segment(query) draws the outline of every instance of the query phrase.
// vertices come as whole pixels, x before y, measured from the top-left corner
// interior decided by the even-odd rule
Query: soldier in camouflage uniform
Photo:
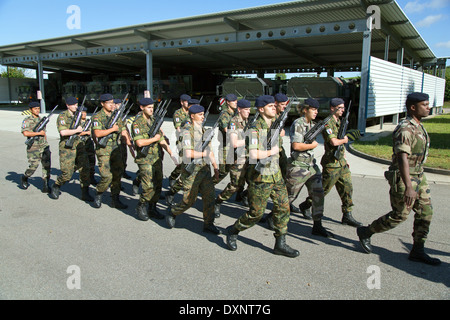
[[[247,164],[246,165],[245,142],[245,131],[250,113],[251,103],[247,100],[243,99],[238,101],[237,105],[238,109],[238,114],[232,118],[228,127],[227,132],[230,143],[230,148],[233,152],[235,159],[234,164],[231,165],[230,170],[230,182],[222,192],[217,196],[215,203],[215,216],[220,217],[220,207],[221,203],[230,199],[233,194],[242,190],[245,184],[245,176]]]
[[[90,184],[95,186],[97,185],[97,181],[95,179],[95,167],[96,163],[95,152],[95,145],[90,133],[92,125],[92,122],[91,125],[89,129],[89,135],[85,135],[81,137],[85,144],[85,148],[88,158],[89,162]],[[82,119],[81,126],[84,128],[87,121],[89,121],[87,118],[87,111],[83,109],[82,114]]]
[[[291,152],[291,156],[288,160],[286,175],[286,185],[288,192],[290,205],[293,206],[293,202],[298,196],[304,185],[306,185],[309,196],[312,200],[312,217],[314,221],[312,230],[312,234],[327,237],[334,236],[324,228],[321,223],[324,209],[324,191],[322,185],[322,175],[314,156],[314,149],[318,146],[318,142],[306,143],[304,137],[314,125],[313,121],[318,114],[319,104],[317,100],[309,98],[305,100],[305,104],[302,109],[303,116],[295,120],[291,126],[290,130]]]
[[[192,124],[185,128],[182,133],[183,161],[184,164],[182,168],[181,178],[184,193],[181,202],[169,207],[166,219],[169,228],[175,227],[175,217],[183,213],[193,205],[196,200],[199,193],[202,194],[204,226],[202,230],[216,234],[220,234],[220,230],[214,225],[214,184],[211,175],[210,164],[206,161],[209,159],[214,168],[215,177],[218,178],[218,168],[213,154],[209,146],[205,151],[201,151],[204,129],[202,125],[205,108],[197,104],[190,107],[189,111]],[[194,160],[199,161],[196,165],[192,173],[186,171],[186,165]]]
[[[128,152],[128,148],[133,158],[135,158],[135,153],[132,145],[130,146],[126,145],[126,140],[124,136],[121,136],[120,143],[120,147],[122,155],[123,165],[124,163],[124,169],[123,178],[131,180],[132,178],[130,177],[126,171],[127,166]],[[121,99],[114,99],[115,109],[119,109],[121,105],[122,101]],[[123,122],[123,123],[125,127],[128,132],[128,136],[131,136],[128,130],[126,119]]]
[[[285,132],[283,128],[280,134],[280,156],[279,161],[283,179],[286,179],[286,175],[287,163],[288,159],[286,155],[286,153],[283,146],[283,139],[281,139],[285,136]],[[274,97],[275,101],[275,105],[277,112],[277,118],[283,113],[289,102],[289,98],[284,94],[280,93],[276,93]]]
[[[229,153],[230,148],[228,144],[227,137],[227,130],[230,123],[231,119],[235,116],[237,107],[237,99],[236,95],[232,94],[226,94],[225,100],[227,105],[227,109],[223,112],[221,114],[218,120],[219,122],[218,128],[219,130],[218,138],[219,140],[219,177],[214,179],[214,184],[217,184],[225,178],[229,172],[232,165],[234,161],[234,157],[233,153]]]
[[[259,111],[260,115],[254,126],[250,127],[246,143],[249,154],[249,164],[247,172],[247,180],[249,184],[248,191],[250,210],[239,218],[234,225],[227,228],[227,244],[230,250],[237,250],[236,244],[238,233],[255,225],[262,218],[269,196],[272,200],[274,205],[273,214],[275,235],[276,241],[273,253],[290,257],[297,257],[299,252],[293,249],[286,244],[285,238],[290,214],[289,209],[289,201],[285,183],[282,177],[281,170],[279,164],[279,139],[275,138],[276,144],[269,149],[267,147],[267,137],[269,133],[271,125],[276,116],[276,110],[273,96],[264,95],[257,98],[255,104]],[[259,171],[256,166],[257,161],[265,161]]]
[[[40,111],[40,102],[32,102],[28,105],[32,114],[23,120],[21,131],[26,138],[39,137],[30,148],[27,148],[27,157],[29,165],[28,169],[25,172],[21,179],[21,185],[23,189],[27,189],[29,186],[28,178],[34,174],[41,162],[42,165],[42,171],[43,185],[41,189],[43,193],[48,193],[50,189],[49,186],[51,166],[51,154],[48,142],[47,141],[45,129],[39,132],[32,131],[41,119],[39,115]]]
[[[173,121],[174,127],[176,131],[176,145],[180,151],[182,148],[180,145],[179,140],[182,128],[185,122],[189,121],[189,103],[188,101],[192,98],[186,94],[182,94],[180,97],[181,108],[175,111],[173,115]],[[169,184],[172,186],[177,178],[180,176],[182,167],[181,164],[181,160],[180,163],[175,168],[172,172],[169,177]]]
[[[441,262],[438,258],[433,258],[424,252],[424,244],[428,235],[433,213],[431,202],[429,186],[423,168],[426,161],[430,144],[430,139],[425,129],[421,123],[421,119],[429,115],[430,110],[428,93],[412,93],[407,96],[406,104],[407,110],[407,116],[396,128],[393,133],[393,150],[392,163],[389,169],[385,174],[390,186],[390,199],[392,210],[387,214],[374,221],[367,227],[356,228],[363,250],[368,253],[372,252],[370,237],[375,233],[385,232],[394,228],[407,219],[411,210],[415,211],[413,229],[413,247],[409,255],[409,260],[438,266]]]
[[[120,118],[112,128],[107,129],[108,122],[113,114],[114,107],[113,96],[110,94],[104,94],[100,96],[100,101],[103,109],[96,114],[92,118],[93,125],[92,129],[97,140],[99,140],[103,137],[110,136],[104,149],[98,143],[96,147],[96,152],[101,180],[97,185],[97,191],[94,202],[94,208],[100,208],[103,194],[111,184],[112,207],[119,209],[125,209],[128,207],[120,201],[119,197],[121,186],[121,178],[124,170],[123,165],[122,154],[119,145],[120,136],[124,136],[128,146],[132,143],[125,126]]]
[[[60,167],[61,173],[52,187],[50,195],[51,198],[57,200],[59,197],[61,187],[66,183],[70,181],[75,171],[79,169],[81,190],[81,199],[85,201],[93,201],[94,199],[89,195],[90,175],[89,160],[85,148],[85,143],[80,137],[86,135],[90,135],[89,131],[83,132],[83,128],[80,123],[77,128],[72,129],[77,113],[81,111],[82,106],[78,107],[78,100],[73,97],[67,97],[66,102],[67,110],[60,114],[57,119],[57,129],[60,135],[59,149]],[[72,147],[66,147],[66,143],[70,137],[75,135],[75,139]]]
[[[324,140],[325,152],[321,160],[321,164],[323,168],[322,184],[324,189],[325,196],[329,193],[333,186],[336,186],[337,191],[342,201],[342,205],[341,209],[343,214],[341,223],[356,227],[363,225],[352,217],[353,203],[352,197],[353,189],[350,169],[345,157],[345,147],[341,153],[339,159],[336,159],[334,155],[337,148],[341,145],[348,143],[348,137],[346,136],[342,139],[338,139],[338,135],[340,124],[340,118],[343,114],[345,110],[345,103],[343,99],[339,98],[333,98],[330,102],[330,109],[333,116],[331,120],[325,125],[325,129],[322,133]],[[305,202],[300,205],[301,210],[312,206],[312,199],[308,197]]]
[[[137,148],[137,153],[135,161],[138,165],[139,169],[139,179],[141,182],[142,190],[136,210],[136,214],[140,220],[147,221],[149,218],[162,219],[165,217],[156,210],[156,204],[158,201],[161,193],[163,176],[162,161],[159,143],[165,139],[161,131],[153,137],[150,137],[150,129],[154,121],[153,115],[154,107],[154,101],[150,98],[144,98],[139,101],[142,112],[135,119],[132,125],[132,136]],[[142,153],[142,148],[146,146],[150,146],[147,156]],[[148,202],[148,209],[145,208]]]

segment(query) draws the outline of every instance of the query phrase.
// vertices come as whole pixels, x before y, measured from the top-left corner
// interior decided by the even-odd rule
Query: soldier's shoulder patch
[[[236,126],[234,122],[233,122],[231,123],[230,124],[230,129],[232,130],[236,130]]]
[[[332,133],[332,129],[330,128],[326,130],[327,134],[331,135]]]
[[[134,131],[136,135],[140,134],[140,130],[137,126],[136,128],[135,126]]]
[[[60,122],[61,125],[65,125],[66,124],[64,119],[61,119]]]

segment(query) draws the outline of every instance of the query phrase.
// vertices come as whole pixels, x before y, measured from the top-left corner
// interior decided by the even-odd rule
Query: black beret
[[[251,108],[251,102],[245,99],[242,99],[237,102],[237,106],[240,108]]]
[[[275,100],[275,101],[280,102],[285,102],[289,100],[289,99],[286,95],[281,93],[278,93],[274,96]]]
[[[192,105],[196,104],[198,104],[201,102],[197,99],[192,98],[188,99],[188,104]]]
[[[305,98],[304,104],[309,106],[310,107],[314,108],[319,109],[320,104],[319,103],[316,99],[311,98],[307,98],[306,100]]]
[[[191,114],[195,114],[200,113],[205,111],[204,107],[200,105],[197,104],[192,106],[189,109],[189,113]]]
[[[146,106],[154,104],[154,103],[153,99],[149,98],[143,98],[139,100],[139,104],[143,106]]]
[[[112,100],[114,99],[112,95],[110,94],[102,94],[99,99],[101,103],[102,102],[103,102],[107,101]]]
[[[330,105],[333,107],[335,107],[342,104],[345,104],[345,101],[341,98],[333,98],[332,100],[331,98]]]
[[[429,95],[425,93],[415,92],[408,94],[407,99],[407,101],[414,102],[428,101],[429,99]]]
[[[234,94],[227,94],[225,98],[227,101],[235,101],[237,100],[237,96]]]
[[[39,106],[41,106],[39,102],[34,101],[29,103],[29,108],[41,107]]]
[[[274,97],[270,95],[268,95],[258,96],[255,102],[255,107],[264,107],[269,104],[272,103],[276,102],[275,101]]]
[[[78,104],[78,99],[77,99],[74,97],[69,97],[65,99],[67,105],[70,105],[68,106]]]
[[[180,100],[187,101],[188,101],[192,98],[190,96],[186,94],[182,94],[180,97]]]
[[[122,103],[122,100],[121,99],[115,99],[112,101],[116,104],[118,104]]]

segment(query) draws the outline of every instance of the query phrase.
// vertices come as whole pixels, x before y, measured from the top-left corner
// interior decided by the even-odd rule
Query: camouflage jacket
[[[393,132],[393,146],[392,169],[398,169],[398,164],[397,155],[403,152],[408,154],[408,160],[410,171],[413,175],[414,173],[419,174],[423,172],[423,165],[426,161],[428,154],[430,143],[430,139],[427,132],[421,123],[419,123],[411,117],[407,115],[406,119],[402,120]]]
[[[200,152],[202,151],[201,148],[203,144],[203,136],[205,132],[204,128],[198,125],[192,124],[185,127],[182,133],[182,138],[181,142],[183,157],[183,163],[188,164],[193,160],[186,157],[186,150],[194,150]],[[197,167],[196,165],[196,170],[201,168],[205,165],[209,163],[209,157],[205,157],[200,161],[199,161]],[[211,151],[211,142],[209,148]]]
[[[179,108],[181,109],[176,110],[174,114],[173,115],[173,122],[175,129],[182,128],[186,122],[190,121],[189,112],[185,112],[183,108]]]
[[[68,109],[59,115],[56,122],[58,132],[62,132],[60,131],[65,130],[71,129],[72,122],[74,118],[74,114],[73,116]],[[61,136],[60,134],[60,142],[68,140],[71,136]],[[78,136],[77,137],[74,141],[74,145],[74,149],[78,143],[82,141]],[[81,126],[81,122],[80,120],[80,124]]]
[[[41,119],[40,117],[33,117],[33,115],[30,115],[23,120],[22,124],[21,133],[26,132],[24,131],[32,132]],[[45,136],[39,136],[35,141],[32,147],[33,149],[36,148],[46,147],[49,145],[47,140]],[[46,131],[46,129],[43,130]]]
[[[221,134],[218,135],[219,145],[220,143],[219,150],[221,149],[225,151],[227,149],[226,142],[226,132],[225,132],[229,125],[231,120],[235,115],[235,111],[234,111],[229,108],[227,108],[227,110],[221,114],[218,120],[218,128]]]
[[[227,132],[230,143],[231,143],[231,134],[236,134],[238,140],[245,140],[246,133],[244,131],[248,121],[248,119],[244,120],[238,113],[237,115],[233,117],[230,121]],[[245,145],[243,148],[239,148],[233,149],[237,152],[233,152],[235,155],[233,160],[240,160],[237,162],[241,164],[245,163],[246,158]]]
[[[249,165],[248,178],[255,182],[261,182],[272,183],[277,182],[282,179],[281,170],[279,164],[279,153],[263,160],[265,163],[259,172],[255,168],[257,160],[249,158]],[[249,129],[249,133],[246,139],[246,146],[249,152],[254,149],[263,150],[267,150],[267,138],[270,132],[270,128],[267,124],[263,117],[258,117],[254,125]],[[279,144],[280,139],[277,139]]]
[[[345,148],[344,148],[339,160],[338,160],[333,156],[338,147],[332,146],[331,141],[332,138],[338,138],[338,134],[341,121],[339,120],[336,121],[333,116],[330,121],[325,125],[325,128],[322,133],[324,140],[325,152],[321,160],[321,165],[324,167],[344,167],[347,163],[345,157]]]
[[[132,127],[131,133],[134,142],[141,139],[150,139],[150,127],[152,126],[154,119],[153,117],[147,120],[140,112],[136,117],[131,127]],[[135,162],[138,164],[153,164],[161,157],[160,151],[159,142],[165,139],[160,130],[161,138],[158,142],[151,145],[150,146],[148,154],[145,156],[141,153],[142,147],[136,147],[137,152]]]
[[[304,137],[307,132],[314,126],[314,122],[307,123],[306,118],[303,116],[293,122],[290,128],[290,141],[291,145],[294,143],[304,143]],[[313,163],[314,159],[314,149],[310,149],[302,152],[293,150],[291,152],[291,159],[293,165],[302,166],[309,166]]]
[[[103,108],[99,112],[92,116],[92,131],[97,130],[106,130],[109,120],[111,116],[108,116]],[[117,147],[119,142],[119,136],[123,131],[127,130],[125,124],[119,119],[117,123],[118,127],[119,127],[119,131],[111,134],[107,144],[107,147],[113,148]],[[100,148],[97,144],[97,152],[99,155],[103,155],[102,149],[110,149],[108,148]],[[109,152],[105,150],[105,153]]]

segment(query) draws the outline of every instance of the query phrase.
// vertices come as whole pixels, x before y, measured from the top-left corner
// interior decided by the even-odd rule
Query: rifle
[[[347,130],[349,122],[349,118],[351,107],[352,101],[350,101],[347,112],[345,117],[342,122],[341,120],[341,125],[339,129],[337,138],[339,139],[343,139],[345,137]],[[337,149],[334,154],[335,159],[339,160],[343,151],[344,147],[344,144],[337,146]]]
[[[85,95],[81,106],[78,107],[77,110],[74,115],[70,128],[72,130],[78,128],[79,124],[80,125],[82,113],[81,111],[84,107],[85,99],[86,101],[86,97]],[[75,140],[78,136],[79,135],[75,134],[71,136],[70,136],[68,140],[66,141],[65,146],[67,148],[72,149],[74,144]]]
[[[128,95],[130,94],[127,94],[124,99],[119,108],[115,110],[114,111],[111,116],[108,122],[107,127],[106,129],[110,129],[120,120],[122,116],[125,111],[125,108],[128,102]],[[103,148],[107,147],[107,143],[110,138],[112,134],[112,133],[103,137],[98,140],[98,145]]]
[[[292,101],[290,101],[290,102],[281,115],[276,120],[271,126],[268,139],[266,136],[266,140],[267,150],[271,150],[273,141],[273,139],[279,139],[280,132],[283,128],[288,118],[288,114],[290,110],[292,105]],[[268,157],[264,159],[262,159],[257,161],[255,168],[259,173],[261,169],[261,166],[265,165],[269,160],[272,157]]]
[[[152,138],[156,136],[160,130],[161,127],[164,121],[164,118],[168,110],[171,100],[168,104],[164,103],[161,107],[157,109],[156,113],[154,116],[154,120],[151,127],[150,126],[149,134],[150,138]],[[145,156],[147,156],[150,148],[154,143],[151,144],[143,147],[142,146],[141,153]]]
[[[310,144],[316,139],[317,135],[321,133],[324,129],[326,124],[330,121],[333,116],[337,113],[338,109],[336,109],[334,113],[330,114],[329,116],[315,124],[304,136],[304,143],[306,144]]]
[[[92,117],[96,112],[98,108],[99,107],[97,107],[92,114],[88,121],[86,121],[85,126],[83,128],[83,132],[90,130],[90,128],[92,124]],[[85,141],[87,139],[83,139],[87,136],[82,136],[84,137],[80,137]]]
[[[218,127],[219,123],[220,116],[226,111],[224,110],[223,110],[216,121],[211,129],[209,129],[208,133],[202,144],[200,149],[202,153],[203,152],[204,152],[211,142],[215,134],[216,128]],[[194,171],[196,165],[201,163],[202,159],[203,158],[196,158],[198,159],[193,159],[190,163],[185,166],[186,171],[191,175]]]
[[[33,132],[39,132],[45,129],[45,128],[48,123],[50,118],[58,107],[58,104],[51,112],[48,116],[42,118],[37,125],[33,128]],[[35,137],[29,137],[25,142],[26,146],[27,144],[27,149],[30,149],[36,140],[40,138],[37,136],[33,136]]]
[[[211,106],[213,102],[214,101],[211,101],[205,114],[204,115],[204,119],[202,125],[203,126],[204,126],[209,115],[209,111]]]

